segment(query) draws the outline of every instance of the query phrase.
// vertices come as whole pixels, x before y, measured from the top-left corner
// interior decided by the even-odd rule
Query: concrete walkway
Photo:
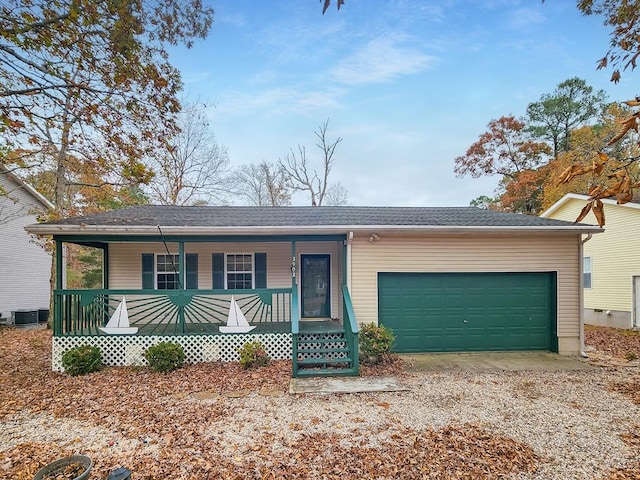
[[[405,391],[409,388],[403,385],[394,377],[313,377],[309,378],[292,378],[290,382],[290,394],[297,394],[308,393],[323,394],[350,393],[375,392],[386,392]]]
[[[456,371],[523,371],[527,370],[546,371],[573,370],[589,370],[595,368],[573,357],[568,357],[548,352],[484,352],[480,353],[443,353],[421,354],[403,354],[399,355],[408,365],[408,370],[413,372]]]
[[[484,352],[480,353],[424,353],[410,355],[406,354],[398,355],[407,363],[407,371],[417,373],[465,371],[469,372],[534,370],[543,371],[576,370],[591,370],[595,367],[579,360],[574,357],[565,357],[556,353],[542,352]],[[383,392],[399,392],[410,389],[393,377],[312,377],[310,378],[292,378],[289,387],[289,394],[307,393],[329,394],[340,393]]]
[[[407,363],[407,371],[415,373],[423,373],[465,371],[524,371],[528,370],[545,371],[561,371],[590,370],[596,368],[573,357],[567,357],[547,352],[483,352],[481,353],[444,353],[422,354],[404,354],[398,355]],[[290,384],[290,394],[323,394],[404,391],[410,389],[393,377],[312,377],[310,378],[292,378]]]

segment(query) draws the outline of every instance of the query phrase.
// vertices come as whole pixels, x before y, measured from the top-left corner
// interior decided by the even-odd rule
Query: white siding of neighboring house
[[[238,254],[267,253],[267,288],[290,288],[292,284],[291,271],[291,243],[265,243],[227,242],[225,243],[185,243],[185,253],[198,253],[198,287],[205,290],[212,288],[212,253]],[[123,242],[109,244],[109,286],[113,289],[142,289],[141,261],[143,253],[167,254],[163,243],[131,243]],[[332,242],[296,242],[296,261],[299,273],[301,254],[331,254],[331,315],[337,318],[342,310],[340,293],[342,262],[342,243]],[[174,243],[166,243],[171,254],[178,254],[178,245]]]
[[[584,289],[585,322],[592,324],[628,328],[632,328],[633,287],[632,276],[640,276],[640,205],[636,204],[617,205],[613,202],[606,201],[604,208],[606,221],[604,233],[597,234],[584,244],[584,256],[592,258],[592,287]],[[545,215],[550,218],[572,221],[576,219],[587,201],[583,198],[575,198],[565,197],[562,204]],[[597,225],[595,217],[591,211],[582,222]]]
[[[46,208],[18,183],[4,173],[0,173],[0,185],[8,195],[0,195],[0,312],[2,317],[10,317],[14,311],[23,309],[36,310],[49,307],[50,293],[51,257],[42,247],[34,242],[34,238],[25,231],[24,227],[37,221],[34,211],[38,209],[42,210]]]
[[[551,271],[557,272],[557,318],[558,346],[560,353],[570,355],[580,353],[580,325],[579,240],[576,234],[518,234],[512,233],[496,235],[480,234],[453,235],[449,234],[429,234],[421,235],[380,233],[377,241],[370,242],[368,235],[355,235],[352,244],[351,264],[352,272],[350,290],[356,316],[359,323],[378,322],[378,289],[377,280],[379,272],[541,272]]]

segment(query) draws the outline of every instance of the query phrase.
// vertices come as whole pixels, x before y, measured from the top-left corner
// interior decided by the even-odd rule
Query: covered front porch
[[[54,292],[54,369],[61,370],[61,356],[68,348],[87,343],[101,347],[106,365],[144,365],[143,353],[146,348],[161,341],[171,341],[183,345],[188,362],[239,360],[237,348],[247,342],[261,341],[272,359],[292,359],[293,375],[356,375],[358,371],[357,350],[357,326],[346,282],[347,242],[345,235],[279,237],[210,237],[142,236],[113,237],[103,236],[84,237],[56,236],[56,288]],[[68,259],[64,252],[68,243],[99,249],[102,257],[102,288],[83,289],[66,288],[65,269]],[[129,326],[136,330],[133,334],[111,334],[103,330],[124,298],[126,302]],[[245,333],[223,333],[220,327],[227,326],[232,298],[252,329]]]

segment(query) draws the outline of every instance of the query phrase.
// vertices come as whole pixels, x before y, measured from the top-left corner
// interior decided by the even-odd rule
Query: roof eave
[[[489,233],[512,232],[545,233],[554,232],[579,233],[599,233],[605,230],[599,227],[581,224],[576,225],[530,226],[485,226],[393,225],[345,225],[291,226],[266,226],[210,227],[160,226],[163,235],[168,236],[189,235],[193,236],[218,235],[276,235],[299,234],[344,234],[352,232],[426,233],[430,232],[447,233]],[[33,224],[25,227],[29,233],[41,235],[121,235],[152,236],[159,235],[158,226],[126,226],[118,225],[114,226],[94,225],[59,225]]]

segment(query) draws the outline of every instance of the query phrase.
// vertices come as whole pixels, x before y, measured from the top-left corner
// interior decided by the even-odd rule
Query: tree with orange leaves
[[[489,122],[487,131],[480,135],[479,139],[471,145],[465,154],[456,158],[454,172],[460,177],[469,175],[475,178],[486,175],[502,175],[501,186],[505,193],[510,192],[511,197],[507,197],[506,204],[500,199],[499,209],[523,213],[536,214],[539,208],[539,201],[531,197],[521,197],[514,193],[523,186],[528,193],[531,188],[531,177],[538,167],[543,164],[551,153],[551,148],[544,142],[536,141],[531,135],[526,123],[511,116],[505,116]]]

